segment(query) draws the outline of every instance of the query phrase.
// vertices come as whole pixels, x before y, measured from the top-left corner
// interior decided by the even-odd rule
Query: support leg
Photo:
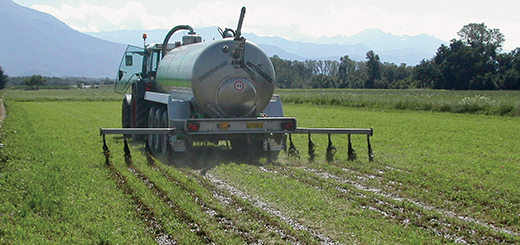
[[[290,156],[300,158],[299,154],[294,145],[292,141],[292,134],[289,134],[289,146],[288,153]]]
[[[348,161],[353,161],[357,159],[356,153],[352,146],[351,140],[351,136],[349,133],[348,138]]]
[[[367,135],[368,149],[369,162],[372,162],[374,158],[374,156],[371,145],[370,140],[370,135]]]
[[[328,134],[328,145],[326,155],[326,159],[328,163],[333,162],[333,159],[335,154],[337,150],[332,144],[331,139],[331,134]]]
[[[311,134],[308,134],[308,148],[309,162],[314,162],[315,156],[315,145],[312,140],[311,138]]]
[[[106,138],[104,134],[103,135],[103,149],[105,157],[105,164],[107,165],[111,165],[110,160],[111,153],[106,143]]]

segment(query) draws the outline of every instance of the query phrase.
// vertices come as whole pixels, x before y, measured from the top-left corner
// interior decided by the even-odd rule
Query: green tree
[[[367,66],[368,78],[366,82],[365,83],[365,88],[375,88],[376,82],[376,81],[381,80],[382,76],[381,64],[380,60],[379,55],[375,54],[371,49],[366,55],[367,63],[366,61]]]
[[[47,82],[47,79],[43,77],[40,75],[33,75],[25,80],[25,85],[30,89],[38,90],[40,86],[44,86]]]
[[[514,90],[520,90],[520,48],[518,48],[506,54],[500,54],[498,58],[500,65],[500,76],[498,85],[499,89]]]
[[[348,55],[344,56],[340,58],[340,63],[338,69],[339,87],[341,88],[345,88],[352,87],[352,84],[355,76],[356,66],[357,66],[355,61],[351,59]]]
[[[427,62],[422,62],[416,70],[416,77],[421,79],[423,84],[433,84],[433,88],[440,89],[451,89],[464,90],[468,89],[483,90],[496,89],[501,82],[499,81],[500,65],[499,56],[504,38],[498,29],[491,29],[484,25],[484,23],[480,24],[471,23],[463,27],[458,33],[460,39],[453,39],[449,46],[441,45],[433,59],[433,63]]]
[[[2,67],[0,65],[0,89],[1,89],[5,88],[5,84],[6,85],[8,81],[8,77],[5,73]]]
[[[485,50],[481,50],[490,53],[500,51],[502,45],[505,40],[504,35],[497,29],[491,29],[487,27],[484,23],[479,24],[475,23],[471,23],[464,26],[457,34],[462,42],[468,46],[476,48],[481,48]]]

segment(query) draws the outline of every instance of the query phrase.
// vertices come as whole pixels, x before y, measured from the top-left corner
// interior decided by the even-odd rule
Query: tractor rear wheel
[[[127,94],[129,95],[125,95],[125,98],[123,98],[122,103],[122,127],[125,128],[130,128],[131,126],[131,95]],[[130,137],[130,135],[124,135],[124,137]]]
[[[151,102],[148,101],[143,98],[139,98],[136,90],[134,86],[132,89],[132,96],[131,94],[133,108],[132,106],[133,112],[133,127],[140,128],[144,128],[148,127],[148,114],[152,106]],[[143,136],[138,135],[134,135],[134,139],[143,139]]]

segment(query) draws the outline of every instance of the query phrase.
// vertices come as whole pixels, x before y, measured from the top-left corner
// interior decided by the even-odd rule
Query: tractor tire
[[[139,128],[144,128],[148,127],[148,114],[150,110],[151,106],[150,102],[143,99],[138,99],[136,103],[136,127]]]
[[[147,101],[143,98],[139,98],[136,90],[134,86],[132,89],[132,96],[131,94],[132,102],[133,115],[132,122],[132,126],[136,128],[147,128],[148,126],[148,114],[152,106],[151,102]],[[133,135],[133,138],[137,140],[144,140],[144,136],[140,135]]]
[[[155,119],[155,115],[156,109],[157,108],[153,107],[149,109],[148,118],[147,124],[149,128],[151,128],[155,127],[155,122],[154,124]],[[147,137],[147,141],[150,148],[151,149],[153,150],[155,148],[154,143],[154,134],[148,134]]]
[[[130,128],[131,126],[131,95],[125,95],[125,98],[123,98],[122,103],[122,127],[125,128]],[[128,138],[129,137],[132,135],[125,134],[124,137]]]

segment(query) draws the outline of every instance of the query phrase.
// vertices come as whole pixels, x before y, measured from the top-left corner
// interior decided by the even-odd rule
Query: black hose
[[[189,33],[187,34],[196,34],[191,26],[187,25],[179,25],[177,26],[176,26],[169,31],[164,40],[162,46],[162,57],[163,59],[167,52],[167,47],[170,39],[172,35],[176,32],[180,30],[189,30]]]

